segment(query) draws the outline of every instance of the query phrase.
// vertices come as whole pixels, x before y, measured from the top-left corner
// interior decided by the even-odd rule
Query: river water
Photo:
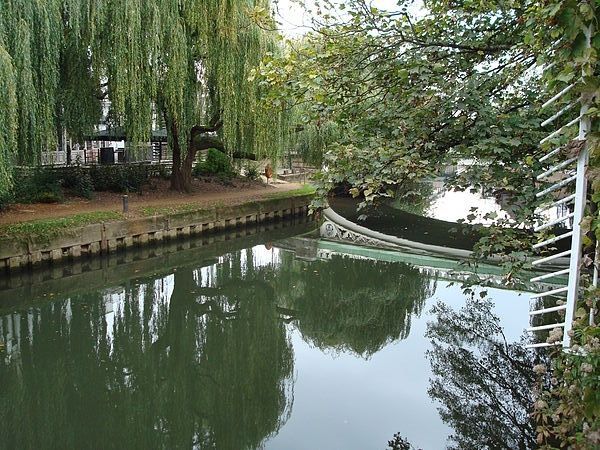
[[[440,400],[427,394],[433,372],[426,352],[433,347],[426,333],[427,323],[437,320],[431,306],[440,301],[458,311],[466,302],[461,288],[435,269],[405,263],[320,253],[318,239],[290,239],[311,225],[258,232],[249,236],[208,241],[116,260],[5,285],[0,292],[0,448],[91,448],[342,449],[347,450],[384,449],[397,431],[419,449],[443,449],[454,429],[439,416]],[[527,299],[513,291],[487,289],[508,340],[517,341],[527,323]]]

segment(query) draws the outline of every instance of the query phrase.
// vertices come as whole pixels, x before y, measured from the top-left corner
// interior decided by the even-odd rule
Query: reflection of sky
[[[166,319],[160,316],[168,311],[168,307],[174,287],[174,276],[172,274],[154,281],[154,297],[155,301],[152,304],[152,314],[149,325],[150,330],[151,344],[158,340],[161,327],[161,320]],[[140,311],[143,311],[143,297],[140,296]],[[140,314],[140,320],[144,315]]]
[[[116,323],[116,319],[123,314],[125,303],[125,289],[121,289],[117,292],[108,293],[104,297],[105,310],[106,330],[106,335],[112,352],[113,348],[112,346],[114,335],[114,331]]]
[[[479,192],[472,192],[468,189],[462,192],[447,190],[438,182],[434,180],[433,185],[436,192],[431,203],[424,212],[425,216],[437,219],[451,222],[455,222],[460,219],[465,219],[470,214],[475,214],[477,218],[470,223],[489,225],[498,219],[504,219],[511,220],[509,215],[496,200],[494,197],[485,197]],[[553,220],[567,215],[570,211],[567,206],[561,205],[548,209],[548,204],[538,209],[537,213],[543,213],[546,221]],[[484,214],[494,212],[498,215],[496,219],[483,219]],[[475,212],[471,211],[471,207],[478,207]],[[568,221],[567,226],[572,226]]]
[[[253,258],[253,262],[252,267],[257,268],[272,265],[276,267],[281,264],[280,249],[273,247],[270,243],[265,245],[260,245],[254,246],[251,250]],[[243,252],[243,263],[246,258],[246,252]]]
[[[315,449],[332,449],[357,450],[385,448],[388,440],[398,431],[419,449],[434,450],[445,448],[446,439],[451,431],[439,418],[435,405],[427,394],[431,372],[424,352],[431,346],[424,336],[426,325],[433,317],[425,312],[421,317],[412,317],[410,335],[406,339],[387,346],[367,360],[345,353],[333,356],[309,345],[303,341],[297,330],[292,331],[297,379],[294,388],[294,404],[291,417],[278,434],[265,444],[265,448],[294,450]],[[508,340],[517,340],[527,324],[527,301],[514,292],[491,289],[487,290],[496,303],[495,313],[501,317]],[[449,287],[447,282],[438,282],[437,293],[428,301],[426,311],[439,299],[457,308],[464,304],[464,298],[458,286]]]
[[[127,301],[132,301],[137,302],[137,307],[139,311],[140,322],[142,322],[144,317],[145,300],[147,285],[141,284],[135,298],[127,300],[125,289],[121,288],[104,294],[106,333],[107,339],[111,346],[111,352],[117,318],[123,318]],[[154,280],[152,294],[153,298],[152,305],[152,310],[148,324],[151,343],[155,342],[159,336],[161,313],[166,310],[170,301],[172,292],[174,288],[174,275],[171,274],[165,277]],[[139,325],[143,328],[145,324],[141,323]]]

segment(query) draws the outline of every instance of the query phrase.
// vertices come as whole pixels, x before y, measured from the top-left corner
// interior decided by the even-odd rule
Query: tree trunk
[[[178,131],[175,124],[171,126],[171,131],[173,138],[173,164],[170,182],[170,189],[182,192],[191,192],[192,186],[192,171],[197,151],[193,145],[188,145],[188,150],[186,155],[182,158],[182,151],[178,138]]]
[[[176,190],[180,192],[191,192],[192,186],[192,170],[196,152],[190,150],[182,162],[180,153],[176,159],[175,154],[175,147],[173,153],[173,166],[170,181],[170,187],[172,190]]]
[[[193,167],[196,157],[196,151],[192,148],[188,148],[187,154],[181,165],[181,179],[182,183],[183,191],[187,192],[191,192],[192,186],[192,173]]]
[[[178,125],[174,122],[169,126],[173,144],[173,165],[170,183],[170,189],[182,192],[190,192],[192,187],[192,172],[197,153],[199,151],[213,148],[222,152],[226,153],[225,145],[221,139],[213,134],[223,125],[218,120],[214,125],[209,127],[201,126],[194,126],[191,131],[186,156],[182,157],[182,150],[179,141]],[[233,158],[240,158],[256,160],[256,155],[251,153],[241,152],[233,152]]]
[[[178,191],[184,191],[184,183],[181,164],[181,148],[179,142],[179,136],[178,131],[177,124],[173,122],[170,126],[171,137],[173,149],[172,150],[173,155],[172,160],[173,162],[172,167],[172,171],[170,181],[170,189]]]

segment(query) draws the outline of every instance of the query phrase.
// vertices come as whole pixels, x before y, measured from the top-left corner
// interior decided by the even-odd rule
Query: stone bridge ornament
[[[329,220],[327,220],[320,226],[320,235],[324,238],[350,242],[354,244],[376,247],[391,248],[397,248],[397,246],[378,239],[372,238],[356,232],[347,229]]]
[[[332,222],[327,220],[321,225],[320,229],[320,233],[322,237],[329,238],[335,238],[339,236],[339,234],[336,225]]]

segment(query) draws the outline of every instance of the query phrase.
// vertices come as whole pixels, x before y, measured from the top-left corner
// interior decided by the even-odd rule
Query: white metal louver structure
[[[548,220],[535,228],[535,232],[549,229],[561,223],[572,224],[571,230],[555,237],[551,237],[534,245],[533,250],[539,251],[545,248],[552,251],[552,246],[560,241],[570,239],[570,249],[558,252],[535,260],[532,264],[538,267],[554,263],[558,258],[569,257],[569,267],[532,278],[530,281],[535,282],[561,275],[568,275],[567,286],[536,294],[531,296],[530,322],[548,313],[559,313],[557,322],[531,326],[527,330],[534,333],[558,328],[562,329],[562,339],[551,342],[542,342],[530,344],[530,348],[554,346],[562,345],[565,350],[571,346],[570,331],[572,327],[580,289],[580,274],[582,255],[582,242],[583,238],[581,226],[586,204],[587,186],[587,169],[589,154],[586,138],[591,126],[590,120],[586,115],[592,100],[591,94],[582,93],[578,99],[562,107],[554,114],[542,123],[543,126],[549,125],[578,107],[579,115],[558,128],[539,142],[542,145],[568,133],[578,125],[578,135],[573,141],[557,147],[540,158],[540,162],[548,161],[550,165],[547,170],[537,176],[540,181],[552,180],[552,184],[535,195],[539,198],[552,199],[546,208],[547,212],[555,208],[567,209],[565,213],[552,220]],[[581,82],[575,81],[548,100],[542,107],[545,108],[559,102]],[[589,47],[591,32],[591,26],[586,32]],[[561,301],[549,305],[547,301],[554,298]],[[573,152],[566,157],[564,152],[568,147]]]

